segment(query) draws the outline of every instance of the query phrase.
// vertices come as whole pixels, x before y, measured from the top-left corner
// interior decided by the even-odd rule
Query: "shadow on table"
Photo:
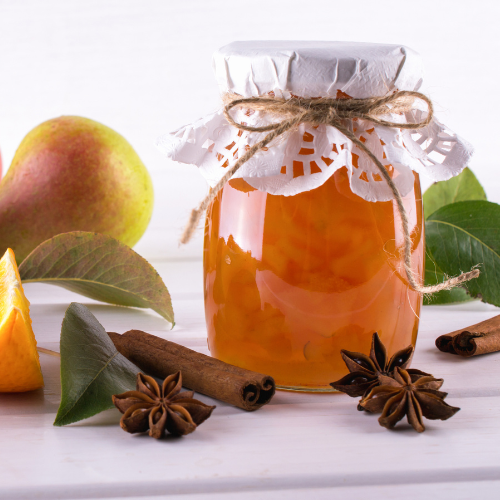
[[[38,414],[56,412],[58,407],[58,405],[51,402],[45,398],[43,389],[37,389],[39,390],[17,393],[0,393],[0,415],[31,414]]]
[[[137,329],[147,331],[171,331],[171,324],[152,310],[103,304],[98,304],[83,297],[79,302],[86,306],[103,326],[106,330],[122,333],[131,329]],[[59,341],[60,335],[60,327],[69,303],[67,304],[32,304],[30,307],[30,315],[33,321],[33,327],[37,340],[50,341]]]

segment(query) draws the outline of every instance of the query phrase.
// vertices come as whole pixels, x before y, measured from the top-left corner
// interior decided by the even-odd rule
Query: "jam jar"
[[[422,200],[419,175],[424,172],[434,182],[448,179],[463,170],[473,153],[470,145],[433,117],[428,99],[415,98],[422,84],[423,66],[419,54],[402,45],[304,41],[241,41],[224,46],[214,53],[213,65],[223,104],[219,110],[158,139],[158,147],[175,161],[196,165],[214,191],[199,207],[208,206],[204,229],[204,292],[208,343],[212,357],[272,376],[280,389],[303,391],[332,391],[330,384],[348,373],[340,350],[369,353],[373,333],[377,331],[390,356],[416,341],[422,297],[409,283],[403,263],[405,240],[400,213],[391,184],[397,187],[407,216],[411,243],[411,270],[416,282],[423,283],[424,265],[424,233]],[[292,106],[312,106],[317,98],[368,100],[387,97],[379,121],[369,112],[328,121],[298,120],[285,133],[266,142],[264,136],[288,118],[266,109],[263,103],[292,101]],[[409,99],[394,106],[388,102],[400,95]],[[251,148],[264,139],[260,147]],[[403,123],[416,125],[404,128]]]
[[[329,383],[346,374],[346,368],[340,353],[341,349],[369,353],[372,334],[377,331],[390,354],[416,341],[422,299],[419,293],[411,290],[401,270],[403,237],[399,215],[395,201],[370,203],[351,192],[346,168],[341,168],[318,188],[292,196],[276,196],[251,188],[243,179],[232,179],[221,191],[208,209],[205,227],[204,254],[204,294],[209,347],[212,355],[229,363],[274,376],[278,388],[293,390],[332,391]],[[419,178],[415,173],[414,189],[402,199],[410,219],[413,272],[422,278],[424,266],[423,212]]]

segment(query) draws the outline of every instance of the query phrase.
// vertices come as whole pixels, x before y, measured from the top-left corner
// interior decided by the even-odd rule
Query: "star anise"
[[[380,339],[376,331],[372,338],[370,356],[361,353],[341,350],[342,357],[350,373],[339,380],[330,384],[334,388],[339,391],[346,393],[351,397],[364,397],[370,392],[373,387],[379,385],[379,375],[390,376],[396,367],[400,367],[405,369],[410,365],[414,350],[412,344],[397,352],[388,360],[387,357],[387,351]],[[423,376],[431,375],[416,369],[407,369],[413,381]],[[363,410],[364,408],[358,405],[358,410]]]
[[[447,393],[439,391],[443,381],[430,376],[423,376],[413,381],[407,370],[396,367],[393,378],[383,375],[379,375],[379,386],[373,388],[367,396],[361,400],[360,405],[369,411],[375,413],[383,413],[378,420],[381,426],[391,429],[406,415],[409,424],[418,432],[423,432],[425,428],[422,419],[425,417],[432,420],[445,420],[453,416],[461,408],[453,407],[444,402]]]
[[[149,435],[158,439],[163,437],[166,429],[171,435],[180,436],[191,433],[204,421],[210,416],[215,406],[209,406],[193,398],[193,391],[187,391],[180,393],[182,386],[182,380],[181,371],[165,378],[161,388],[154,378],[141,373],[137,374],[137,390],[113,396],[113,402],[123,415],[120,421],[120,427],[130,433],[146,432],[149,428]]]

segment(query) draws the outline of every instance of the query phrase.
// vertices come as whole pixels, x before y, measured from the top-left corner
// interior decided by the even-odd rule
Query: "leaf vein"
[[[95,376],[84,389],[81,393],[79,397],[77,398],[73,404],[61,417],[57,419],[59,421],[68,415],[69,412],[75,407],[78,402],[89,388],[95,381],[99,376],[107,367],[111,362],[119,353],[117,350],[108,360],[102,368],[98,372]]]
[[[475,236],[459,226],[440,220],[432,220],[428,222],[430,222],[438,224],[442,224],[447,225],[455,229],[457,229],[461,231],[465,234],[477,241],[482,245],[488,249],[499,258],[500,258],[500,254],[497,252],[492,248],[481,240]]]

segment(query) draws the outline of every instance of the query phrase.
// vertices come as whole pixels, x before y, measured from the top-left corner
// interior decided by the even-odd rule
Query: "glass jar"
[[[231,179],[208,209],[205,228],[204,267],[204,289],[209,348],[212,355],[226,362],[273,376],[279,389],[310,391],[333,391],[329,384],[348,373],[339,353],[341,349],[368,353],[373,332],[378,332],[390,355],[416,341],[422,298],[410,289],[402,268],[403,235],[396,202],[369,202],[353,194],[345,167],[337,170],[321,187],[292,196],[278,196],[254,189],[242,179]],[[413,272],[423,278],[424,264],[423,213],[419,178],[415,172],[414,189],[403,198],[410,221]]]
[[[412,270],[417,282],[423,282],[424,250],[422,203],[418,173],[425,173],[434,182],[448,179],[464,169],[473,151],[470,145],[429,114],[428,98],[387,103],[389,123],[361,113],[344,121],[342,127],[305,119],[254,153],[245,154],[270,130],[269,124],[282,124],[317,98],[338,99],[368,99],[418,91],[423,83],[423,66],[419,54],[402,45],[304,41],[242,41],[223,46],[213,55],[214,70],[224,103],[234,103],[158,139],[158,147],[173,160],[198,166],[212,188],[219,189],[221,180],[232,170],[232,177],[208,208],[205,229],[204,266],[204,293],[209,347],[212,355],[224,361],[273,376],[278,386],[288,390],[332,391],[330,384],[348,372],[341,358],[340,349],[369,353],[372,334],[377,330],[390,355],[416,341],[422,296],[410,288],[403,266],[403,230],[392,187],[381,177],[379,168],[385,168],[403,199],[412,239]],[[270,99],[291,100],[299,107],[280,114],[279,107],[268,108]],[[403,123],[424,124],[429,116],[429,124],[415,129],[391,125]],[[375,165],[366,150],[370,151],[383,167]],[[192,235],[193,217],[185,235]],[[359,141],[349,140],[351,132]]]

